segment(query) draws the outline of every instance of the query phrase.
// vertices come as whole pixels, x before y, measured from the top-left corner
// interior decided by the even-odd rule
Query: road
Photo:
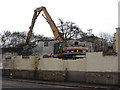
[[[38,88],[51,89],[49,88],[53,89],[62,90],[60,89],[64,90],[68,89],[72,90],[76,89],[74,90],[80,90],[80,88],[76,87],[72,87],[62,86],[54,85],[50,85],[46,84],[48,85],[44,84],[33,83],[27,82],[23,82],[10,80],[6,79],[8,80],[3,80],[2,83],[2,88],[35,88],[34,89]],[[84,90],[86,90],[85,88]],[[5,89],[3,89],[3,90],[4,90]]]
[[[28,89],[32,90],[30,89],[35,90],[37,89],[38,90],[38,89],[41,90],[47,90],[45,89],[50,90],[50,89],[53,90],[67,90],[65,89],[70,90],[104,90],[102,89],[87,88],[75,87],[66,86],[56,85],[54,85],[43,84],[28,82],[23,82],[15,80],[3,79],[2,83],[2,87],[3,89],[1,90],[10,90],[8,89],[12,90],[10,89],[14,90],[12,89],[16,90],[17,87],[19,89],[22,90],[26,89],[24,90]],[[109,89],[103,89],[106,90],[111,90]]]
[[[62,86],[50,85],[40,84],[27,82],[14,81],[8,80],[3,80],[2,84],[2,88],[67,88],[69,87]]]

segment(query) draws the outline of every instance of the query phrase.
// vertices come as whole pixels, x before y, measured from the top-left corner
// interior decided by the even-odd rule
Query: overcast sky
[[[95,35],[97,35],[101,32],[106,32],[111,33],[111,34],[116,32],[116,28],[118,27],[118,1],[120,0],[0,0],[0,30],[1,32],[5,30],[16,31],[24,31],[28,32],[31,22],[34,11],[37,7],[44,6],[46,7],[50,15],[57,25],[58,23],[58,19],[61,18],[65,21],[70,21],[74,22],[78,26],[85,32],[87,32],[87,29],[92,28]],[[34,33],[37,34],[43,34],[46,36],[53,36],[52,31],[44,18],[40,15],[37,20],[34,29]]]

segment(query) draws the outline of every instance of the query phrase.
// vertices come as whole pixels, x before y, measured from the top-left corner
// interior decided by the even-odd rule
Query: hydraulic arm
[[[60,42],[64,42],[63,38],[61,36],[57,27],[51,17],[47,11],[45,7],[38,7],[40,8],[36,8],[34,11],[34,14],[32,20],[30,28],[29,26],[29,31],[27,37],[26,42],[28,45],[32,34],[35,23],[37,18],[41,12],[42,10],[44,12],[45,16],[44,17],[47,21],[51,28],[54,36],[57,41]]]

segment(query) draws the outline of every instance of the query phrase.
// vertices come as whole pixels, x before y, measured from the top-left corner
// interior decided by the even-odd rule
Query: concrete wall
[[[3,62],[3,75],[10,75],[8,74],[12,71],[14,73],[14,77],[20,78],[24,78],[42,80],[49,80],[66,81],[64,80],[71,81],[75,81],[91,83],[106,84],[111,84],[115,85],[118,84],[118,77],[120,74],[118,71],[118,61],[117,56],[103,56],[101,52],[97,52],[99,53],[87,53],[86,58],[83,59],[65,60],[54,58],[45,58],[38,56],[33,56],[27,57],[17,56],[13,57],[10,59],[4,59]]]
[[[26,58],[28,57],[24,58],[22,58],[22,56],[16,56],[18,57],[13,57],[10,59],[3,59],[2,63],[3,61],[3,68],[6,69],[13,69],[26,70],[34,70],[35,62],[35,57]]]
[[[66,80],[71,81],[79,81],[77,82],[81,81],[79,82],[85,82],[86,78],[85,76],[86,68],[86,59],[85,58],[83,59],[69,60],[63,60],[63,62],[64,62],[67,73],[66,76]]]
[[[13,53],[9,52],[5,52],[7,53],[2,53],[2,58],[8,58],[11,57],[19,55],[18,54],[14,52]]]
[[[103,52],[94,53],[90,52],[92,53],[87,53],[86,59],[87,59],[86,63],[87,67],[86,65],[87,71],[98,72],[118,72],[118,61],[117,56],[111,56],[113,55],[109,56],[111,55],[107,56],[103,56],[102,53]]]
[[[8,76],[9,78],[9,73],[13,72],[11,73],[13,73],[13,77],[16,78],[34,79],[41,80],[51,80],[64,81],[65,79],[65,71],[64,62],[60,59],[44,58],[37,56],[24,57],[20,56],[15,56],[17,57],[13,57],[10,59],[3,59],[3,76]]]
[[[65,67],[64,63],[62,59],[59,59],[55,58],[57,59],[49,58],[39,58],[42,60],[39,60],[38,65],[38,70],[42,70],[55,71],[65,71]]]
[[[37,44],[39,45],[33,49],[33,54],[31,55],[52,55],[54,50],[54,45],[55,41],[41,41]],[[48,42],[48,46],[44,46],[46,42],[47,44]]]
[[[65,64],[65,68],[69,71],[86,71],[86,59],[85,58],[83,59],[70,60],[63,60],[64,64]]]
[[[57,71],[63,71],[67,69],[69,71],[86,71],[86,59],[84,58],[85,59],[70,60],[65,60],[54,58],[43,58],[38,56],[34,57],[35,56],[25,57],[19,56],[15,56],[10,59],[3,59],[3,68],[6,69],[13,69],[28,70],[34,70],[36,64],[38,68],[38,70],[48,70],[52,71],[50,70]]]
[[[119,77],[120,73],[118,71],[118,61],[117,56],[104,56],[103,57],[102,52],[97,52],[99,53],[88,53],[86,57],[87,57],[86,66],[87,70],[86,71],[86,82],[91,83],[107,84],[112,84],[114,85],[119,83]]]

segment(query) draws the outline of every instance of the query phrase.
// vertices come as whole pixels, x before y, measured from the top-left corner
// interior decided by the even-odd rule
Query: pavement
[[[50,81],[45,81],[31,80],[19,79],[15,79],[5,78],[2,80],[11,80],[15,81],[24,82],[34,83],[41,84],[54,85],[64,86],[71,87],[75,87],[86,88],[90,88],[93,89],[91,88],[97,89],[99,89],[104,90],[102,89],[107,90],[120,90],[120,87],[118,86],[104,85],[90,84],[83,83],[79,82],[64,82]]]

